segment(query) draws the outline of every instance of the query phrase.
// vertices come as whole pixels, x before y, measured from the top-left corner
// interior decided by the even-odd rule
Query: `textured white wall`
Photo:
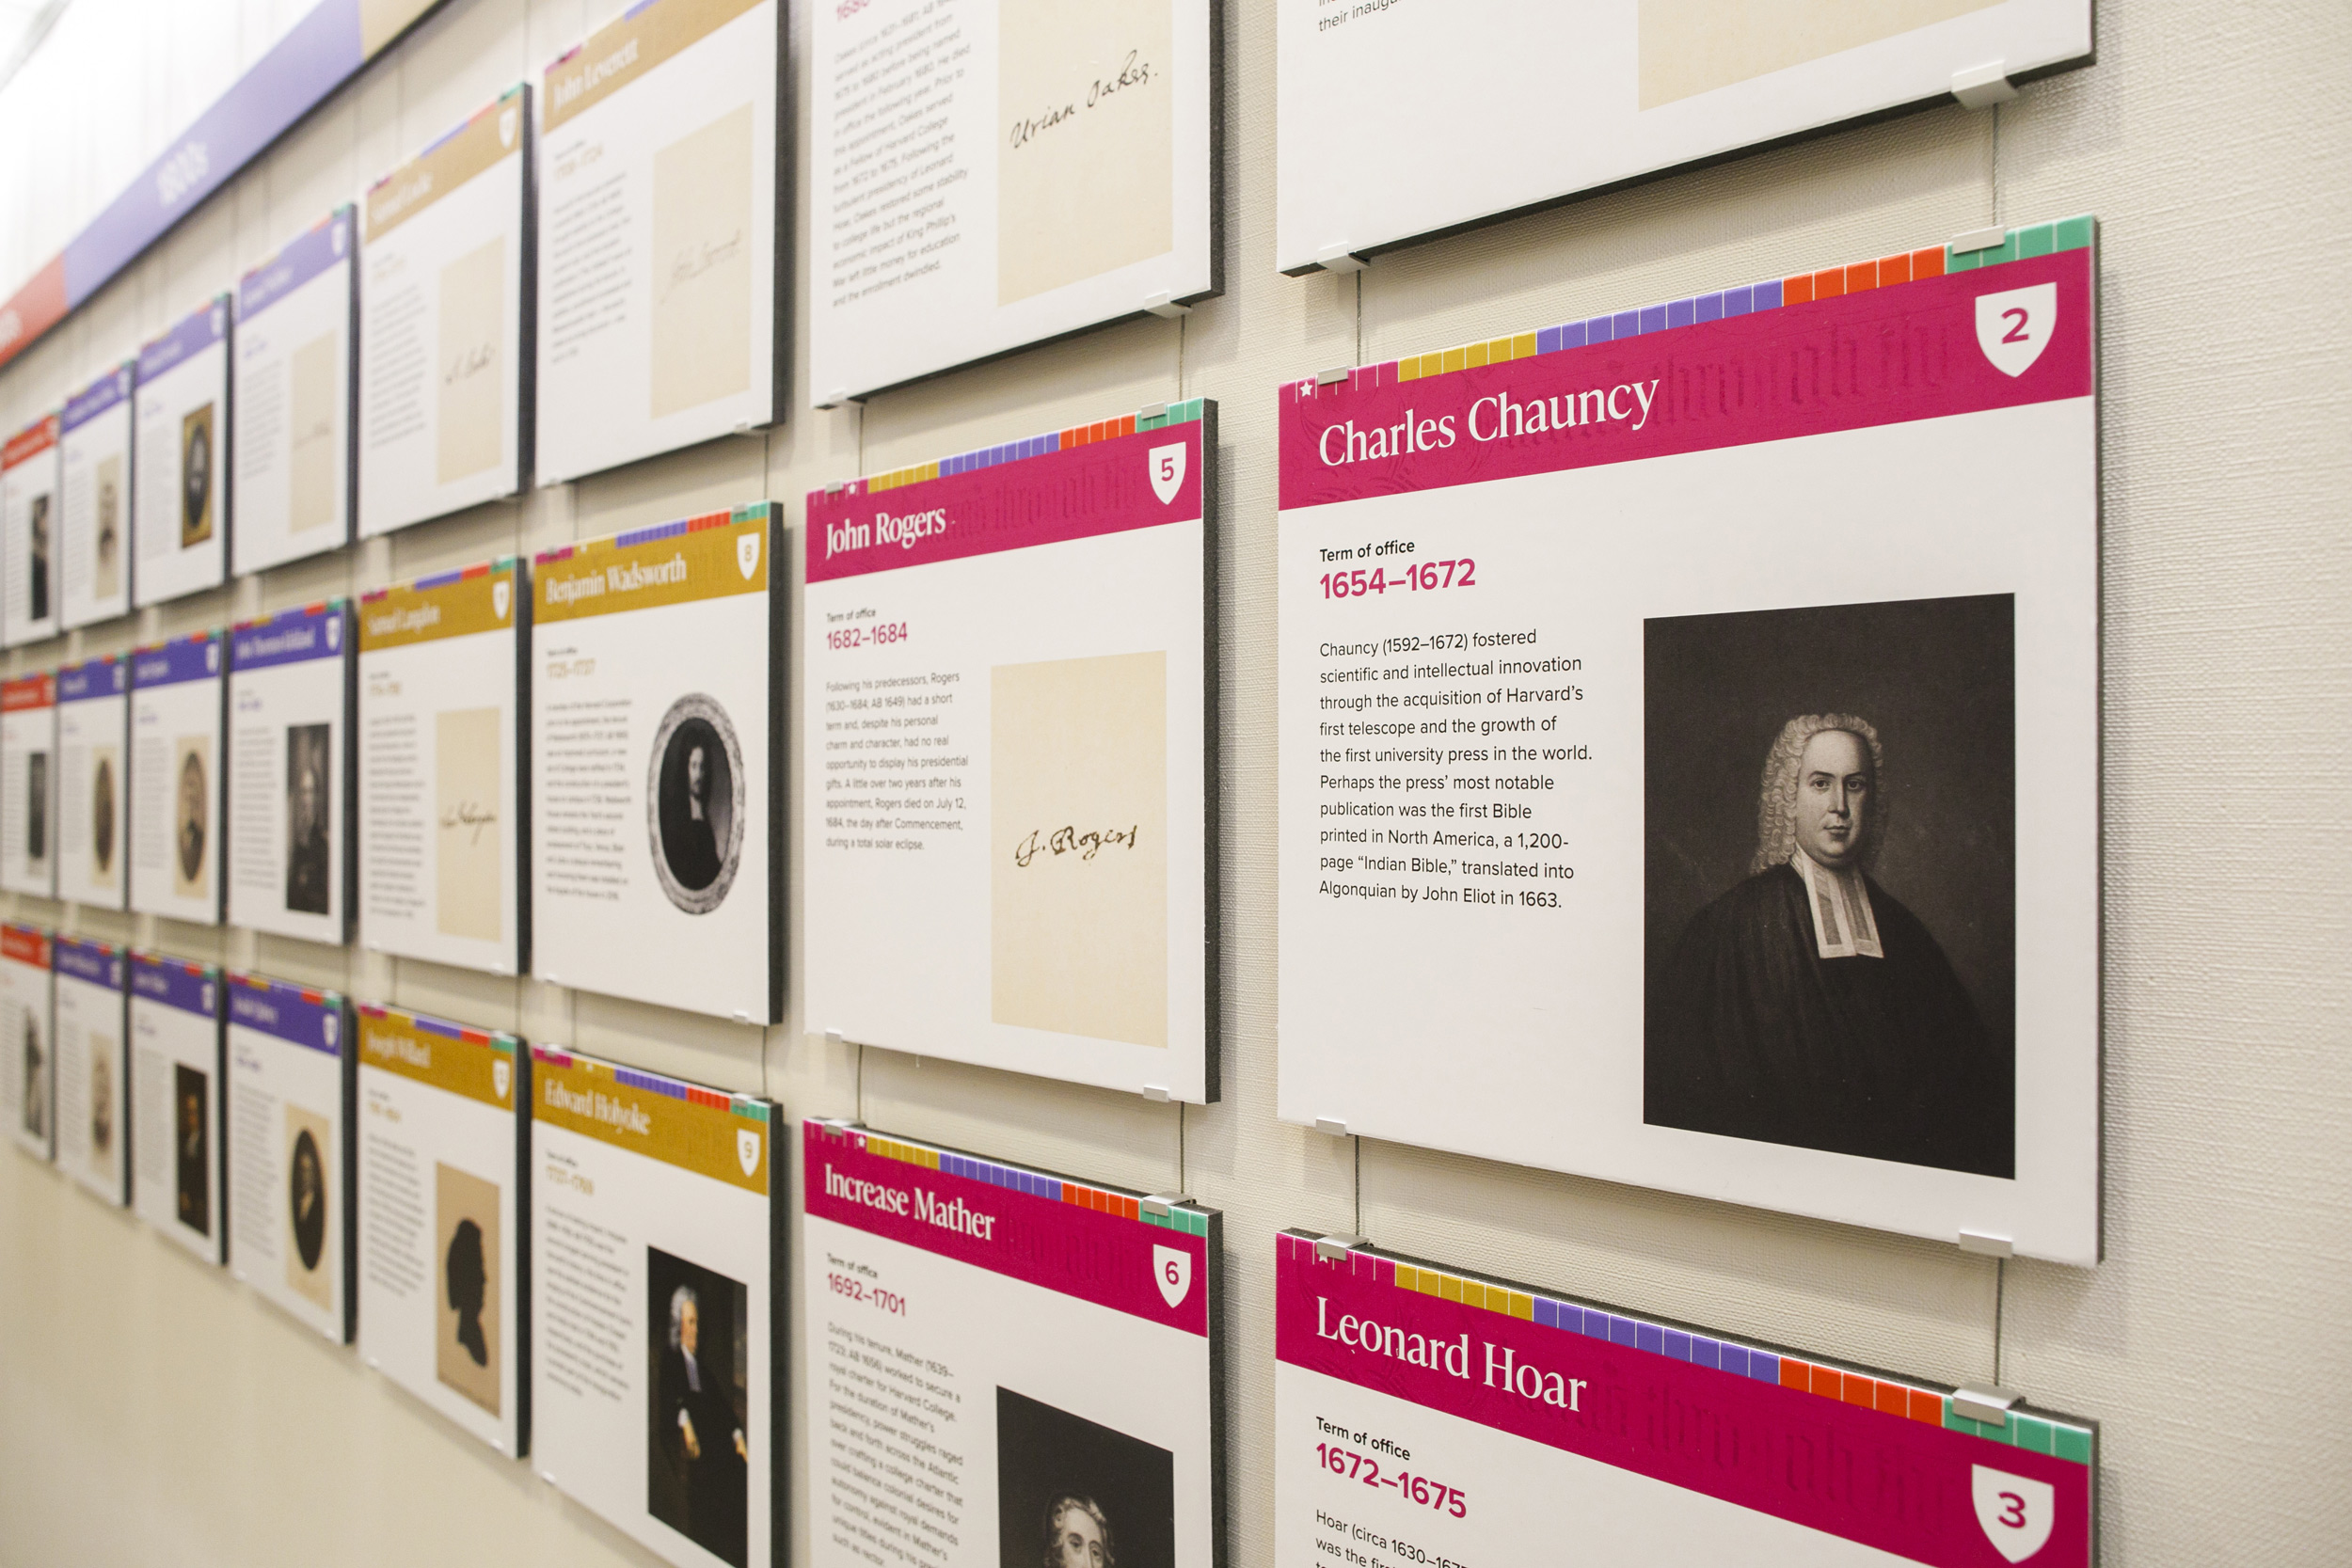
[[[2104,1545],[2109,1564],[2338,1563],[2352,1534],[2352,1441],[2333,1409],[2352,1370],[2352,1050],[2347,1050],[2347,716],[2352,716],[2352,296],[2334,269],[2352,229],[2352,11],[2336,0],[2235,8],[2106,0],[2095,68],[2036,87],[1994,116],[1945,107],[1385,258],[1359,280],[1272,274],[1273,35],[1267,0],[1228,0],[1228,295],[1180,323],[1130,324],[827,414],[449,520],[14,656],[31,669],[343,590],[767,495],[796,520],[811,485],[1184,395],[1221,400],[1226,1098],[1193,1111],[884,1053],[830,1052],[792,1022],[771,1032],[342,950],[14,900],[13,915],[254,966],[780,1098],[792,1117],[860,1113],[876,1125],[1145,1189],[1181,1185],[1228,1212],[1232,1544],[1235,1568],[1271,1568],[1271,1231],[1290,1224],[1360,1229],[1386,1245],[1837,1355],[1958,1382],[1999,1376],[2042,1402],[2104,1422]],[[1944,1246],[1289,1128],[1274,1121],[1274,386],[1300,373],[1932,242],[1963,229],[2085,212],[2104,218],[2106,552],[2107,1261],[2095,1271],[1969,1259]],[[478,1450],[358,1365],[21,1157],[0,1154],[0,1563],[645,1563],[645,1555],[530,1476]],[[0,425],[10,429],[618,8],[613,0],[457,0],[0,380]]]

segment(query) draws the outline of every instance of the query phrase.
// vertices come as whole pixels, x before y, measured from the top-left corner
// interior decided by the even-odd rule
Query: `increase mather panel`
[[[59,628],[56,545],[59,529],[60,416],[53,411],[8,439],[0,449],[0,642],[13,647],[55,635]]]
[[[341,207],[242,278],[238,292],[232,399],[238,414],[234,457],[232,569],[241,576],[338,547],[351,538],[354,480],[353,425],[356,320],[354,212]]]
[[[771,590],[777,508],[764,502],[542,553],[535,562],[532,690],[533,974],[548,981],[761,1024],[780,1020],[783,958],[781,712],[784,687],[783,595]]]
[[[831,1566],[927,1560],[943,1534],[963,1545],[962,1560],[1010,1564],[1115,1563],[1210,1568],[1222,1560],[1221,1216],[1179,1197],[1148,1197],[1084,1184],[847,1125],[803,1123],[804,1239],[811,1264],[803,1274],[809,1377],[825,1397],[812,1402],[812,1560]],[[901,1433],[927,1439],[911,1465]]]
[[[135,485],[133,491],[134,606],[159,604],[227,580],[229,505],[230,299],[225,293],[206,303],[140,351],[135,371]]]
[[[332,1340],[347,1344],[355,1328],[354,1073],[346,1009],[340,995],[237,973],[229,976],[227,1037],[231,1269],[235,1276],[302,1323]]]
[[[1281,1560],[1537,1561],[1575,1556],[1625,1563],[1727,1562],[1865,1568],[1900,1563],[2086,1568],[2094,1560],[2095,1433],[2088,1424],[1919,1382],[1830,1364],[1299,1232],[1276,1238],[1275,1548]]]
[[[1984,1234],[2038,1256],[2088,1264],[2098,1257],[2098,519],[2092,225],[2085,219],[2018,231],[1993,251],[1926,249],[1375,366],[1282,392],[1279,664],[1280,1114],[1286,1118],[1940,1238]]]
[[[772,1164],[773,1104],[542,1048],[533,1048],[532,1119],[534,1464],[548,1481],[662,1558],[684,1568],[750,1568],[774,1560],[787,1492],[785,1215]]]
[[[530,1378],[521,1354],[530,1342],[521,1319],[528,1297],[520,1270],[525,1256],[529,1059],[517,1038],[399,1009],[361,1004],[356,1010],[358,1037],[358,1228],[366,1243],[358,1271],[360,1354],[373,1366],[480,1441],[512,1458],[527,1446]]]
[[[360,329],[362,375],[358,533],[366,538],[519,491],[528,481],[531,466],[529,388],[533,327],[528,217],[532,168],[531,89],[518,85],[369,188],[362,204]]]
[[[776,0],[646,0],[600,29],[547,70],[542,96],[538,202],[537,463],[542,482],[567,479],[771,421],[781,409],[784,359],[777,347],[788,266],[778,238],[781,57]]]
[[[2090,0],[1840,0],[1835,4],[1750,4],[1738,0],[1606,0],[1573,6],[1531,6],[1479,0],[1435,6],[1277,0],[1277,266],[1291,274],[1388,245],[1984,84],[2087,61],[2092,46]]]
[[[1216,156],[1219,0],[982,0],[910,8],[857,2],[814,11],[812,279],[811,391],[823,405],[1088,326],[1211,294],[1219,288]]]
[[[107,943],[59,936],[52,942],[56,1049],[56,1163],[86,1189],[113,1206],[127,1205],[131,1193],[130,1089],[125,1048],[127,953]]]
[[[165,1237],[201,1259],[218,1266],[227,1260],[227,1115],[220,974],[216,966],[136,949],[130,956],[129,1042],[136,1171],[132,1198],[136,1212]]]
[[[210,630],[132,652],[130,815],[131,902],[134,912],[161,915],[194,924],[217,925],[222,921],[222,847],[225,786],[223,632]]]
[[[130,609],[133,417],[135,362],[126,360],[67,399],[61,419],[59,533],[60,629],[72,629],[125,613]]]
[[[230,631],[230,814],[227,861],[229,921],[236,926],[333,944],[348,940],[353,852],[350,721],[352,671],[348,602],[340,598],[241,625]]]
[[[811,816],[804,838],[811,907],[826,913],[809,926],[807,1023],[859,1041],[1197,1102],[1216,1099],[1214,974],[1211,528],[1216,407],[1194,401],[870,478],[808,498],[804,650],[812,673],[804,725]]]
[[[119,911],[128,909],[128,835],[129,657],[117,655],[61,669],[56,676],[57,797],[56,895],[62,900]]]
[[[530,609],[529,578],[519,560],[507,558],[368,593],[360,602],[358,689],[360,939],[369,949],[507,974],[519,974],[529,959],[524,850],[527,841],[520,672]]]

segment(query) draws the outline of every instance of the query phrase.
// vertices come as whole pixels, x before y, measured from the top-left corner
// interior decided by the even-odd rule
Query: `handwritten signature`
[[[484,829],[494,826],[499,820],[496,807],[466,800],[442,814],[440,825],[444,830],[470,830],[468,847],[478,846]]]
[[[1132,825],[1125,831],[1112,829],[1081,832],[1073,826],[1065,826],[1047,833],[1042,830],[1035,830],[1015,847],[1013,859],[1017,867],[1025,868],[1041,854],[1048,852],[1057,857],[1075,853],[1081,861],[1091,861],[1104,848],[1121,847],[1132,849],[1136,847],[1139,825]]]
[[[671,292],[734,258],[742,245],[745,237],[739,230],[723,240],[701,242],[683,250],[671,264],[663,295],[665,299]]]
[[[461,351],[451,359],[442,375],[442,384],[449,387],[491,368],[496,356],[495,341],[485,341]]]
[[[1150,63],[1140,61],[1139,51],[1129,51],[1117,74],[1107,79],[1099,77],[1089,85],[1084,105],[1089,109],[1103,103],[1121,89],[1148,84],[1152,74]],[[1074,119],[1080,111],[1075,103],[1045,107],[1037,115],[1014,119],[1010,128],[1010,147],[1016,150],[1027,145],[1043,133]]]

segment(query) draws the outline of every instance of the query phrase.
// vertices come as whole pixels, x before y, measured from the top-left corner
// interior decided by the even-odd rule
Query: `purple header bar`
[[[230,1024],[259,1031],[294,1045],[340,1056],[345,1035],[341,996],[246,974],[232,974],[228,985]]]
[[[214,966],[135,950],[131,956],[131,989],[135,996],[214,1021],[218,1017],[219,971]]]
[[[158,338],[142,346],[136,364],[136,377],[141,384],[150,381],[214,344],[225,341],[229,324],[229,297],[225,293],[207,303]]]
[[[241,625],[232,631],[231,669],[239,674],[277,666],[342,656],[349,640],[346,634],[346,601],[339,598],[322,604],[286,611],[262,621]]]
[[[58,701],[62,703],[120,695],[127,688],[127,666],[120,656],[108,656],[76,666],[68,666],[58,672]]]
[[[282,248],[275,258],[246,273],[239,285],[238,316],[241,321],[257,315],[310,281],[336,267],[348,268],[352,254],[351,238],[352,208],[346,204]],[[346,270],[345,288],[350,287]]]
[[[61,420],[63,432],[69,433],[127,401],[134,387],[137,361],[127,360],[67,400]]]
[[[119,991],[123,986],[123,951],[107,944],[59,936],[53,942],[53,965],[55,972]]]
[[[134,687],[148,688],[198,680],[217,679],[222,673],[221,650],[222,633],[211,632],[174,640],[170,642],[136,649],[131,654]]]

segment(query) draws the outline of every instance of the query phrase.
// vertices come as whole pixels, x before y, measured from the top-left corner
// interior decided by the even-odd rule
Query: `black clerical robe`
[[[1786,863],[1747,879],[1693,917],[1649,998],[1646,1037],[1645,1120],[1651,1124],[2006,1178],[2014,1176],[2013,1061],[2006,1046],[1995,1048],[1940,946],[1920,920],[1872,880],[1866,883],[1884,956],[1820,958],[1803,878]]]

